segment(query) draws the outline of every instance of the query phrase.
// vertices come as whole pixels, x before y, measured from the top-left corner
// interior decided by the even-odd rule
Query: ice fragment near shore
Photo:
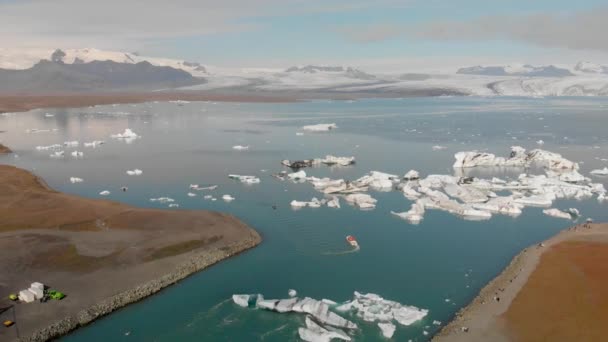
[[[102,191],[98,194],[104,196],[110,195],[110,191],[106,190]]]
[[[75,183],[79,183],[83,182],[83,179],[82,178],[74,177],[70,177],[70,182],[74,184]]]
[[[228,194],[226,194],[222,196],[222,199],[226,202],[230,202],[234,200],[235,200],[235,198]]]
[[[251,297],[250,295],[242,294],[236,294],[232,296],[233,302],[238,305],[245,308],[249,306],[249,301]]]
[[[542,212],[546,215],[558,218],[568,219],[569,220],[577,218],[580,214],[578,210],[574,208],[571,208],[566,212],[560,210],[555,208],[549,208],[551,209],[546,209]]]

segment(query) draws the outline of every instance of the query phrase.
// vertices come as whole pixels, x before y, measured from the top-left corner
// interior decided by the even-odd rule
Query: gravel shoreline
[[[469,304],[458,311],[452,321],[444,327],[433,337],[433,341],[447,342],[474,341],[510,341],[509,332],[505,326],[505,322],[502,316],[508,309],[520,290],[525,286],[530,276],[535,270],[543,253],[552,246],[564,241],[593,239],[598,235],[607,233],[606,224],[580,224],[564,230],[543,242],[527,247],[514,257],[509,264],[499,275],[489,282]]]
[[[191,275],[207,268],[221,261],[241,253],[258,245],[261,241],[260,235],[254,232],[250,238],[242,242],[221,248],[217,248],[207,251],[195,253],[190,260],[177,266],[173,272],[142,284],[132,289],[119,293],[73,315],[69,316],[57,321],[27,337],[22,337],[17,341],[30,342],[43,342],[63,336],[78,328],[91,323],[96,320],[130,304],[138,302]]]

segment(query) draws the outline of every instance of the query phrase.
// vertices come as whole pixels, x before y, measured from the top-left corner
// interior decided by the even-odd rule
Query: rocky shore
[[[0,145],[0,154],[5,154],[12,153],[12,151],[7,147],[1,144]]]
[[[542,257],[551,253],[560,253],[568,243],[582,243],[578,250],[586,255],[584,244],[598,244],[608,253],[608,224],[597,224],[583,223],[564,230],[548,240],[527,248],[514,257],[508,266],[495,278],[485,286],[469,305],[461,309],[450,323],[434,336],[433,341],[461,342],[470,341],[509,341],[522,339],[513,328],[512,315],[518,310],[517,321],[527,321],[529,325],[538,327],[544,326],[551,331],[591,330],[599,327],[579,327],[560,324],[559,320],[548,322],[546,314],[539,314],[516,306],[526,305],[521,298],[523,291],[536,291],[533,296],[540,303],[531,303],[535,307],[545,307],[541,303],[556,301],[555,294],[548,293],[545,289],[555,289],[571,282],[580,283],[580,279],[568,279],[568,275],[562,271],[558,274],[559,284],[549,284],[552,280],[545,276],[547,268],[565,269],[563,263],[571,257],[564,255],[550,260]],[[590,279],[583,274],[587,272],[598,273],[591,267],[578,269],[574,274],[585,277],[586,287],[578,289],[581,294],[597,297],[597,293],[590,294],[593,290]],[[565,308],[568,297],[573,298],[577,295],[566,290],[562,292],[560,301],[566,312],[584,311],[584,308],[576,307]],[[545,340],[539,331],[526,331],[533,336]],[[528,317],[519,317],[519,311],[529,311]],[[554,260],[559,260],[559,264],[555,264]],[[567,268],[573,268],[572,262]],[[601,263],[592,263],[599,267]],[[534,278],[534,285],[529,283]],[[601,283],[599,288],[606,288]],[[541,290],[535,288],[541,285]]]
[[[51,324],[47,327],[40,330],[27,337],[23,337],[17,341],[30,342],[42,342],[54,339],[67,334],[72,331],[78,328],[86,325],[127,305],[140,301],[185,278],[197,272],[205,269],[223,260],[234,256],[258,245],[261,241],[261,237],[256,233],[248,239],[244,241],[233,245],[196,254],[192,256],[190,260],[182,264],[178,265],[174,271],[159,278],[149,281],[134,288],[120,293],[79,312],[75,315],[66,317]]]

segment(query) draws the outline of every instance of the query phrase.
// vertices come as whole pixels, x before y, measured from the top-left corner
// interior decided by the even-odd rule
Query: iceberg
[[[36,146],[36,150],[40,151],[44,151],[52,149],[58,149],[62,147],[62,145],[58,144],[51,144],[53,145],[43,146]]]
[[[608,167],[604,167],[603,169],[599,169],[593,170],[590,172],[590,174],[595,175],[599,175],[604,176],[608,175]]]
[[[287,174],[287,177],[291,180],[302,180],[306,179],[306,172],[305,172],[302,170],[300,170],[300,171],[292,173]]]
[[[307,131],[318,132],[329,131],[337,128],[337,126],[334,122],[330,124],[320,124],[303,126],[302,129]]]
[[[71,152],[72,157],[79,158],[84,156],[84,153],[82,152],[76,151],[72,151],[74,152]]]
[[[106,190],[102,191],[98,194],[104,196],[110,195],[110,191]]]
[[[297,291],[293,289],[289,289],[288,292],[289,297],[293,297],[297,296]]]
[[[123,133],[120,133],[111,135],[112,138],[119,139],[138,138],[139,136],[129,128],[126,128]]]
[[[69,147],[77,147],[79,146],[79,142],[77,141],[66,141],[65,143],[64,141],[64,146]]]
[[[553,170],[578,170],[578,164],[564,158],[559,154],[539,149],[528,152],[523,148],[519,146],[512,146],[509,158],[498,157],[490,153],[473,151],[465,152],[459,152],[454,155],[456,160],[452,167],[456,168],[469,168],[481,166],[505,166],[528,167],[534,164]]]
[[[249,305],[249,301],[251,297],[250,295],[242,294],[236,294],[232,296],[232,298],[234,303],[242,307],[243,307],[247,308]]]
[[[84,147],[90,147],[94,148],[105,143],[104,141],[98,140],[94,140],[96,141],[88,142],[84,142]]]
[[[249,150],[250,145],[249,147],[249,145],[245,146],[240,145],[236,145],[232,147],[235,151],[236,150],[240,151]]]
[[[171,198],[167,197],[160,197],[158,198],[151,198],[150,200],[151,202],[168,203],[174,202],[175,200]]]
[[[258,184],[260,183],[260,179],[258,178],[259,177],[253,176],[230,174],[228,177],[232,179],[235,179],[241,182],[241,183],[250,184]]]
[[[423,218],[425,213],[425,208],[422,202],[416,201],[418,202],[413,203],[410,210],[406,212],[400,213],[395,212],[391,211],[392,214],[401,218],[407,220],[411,223],[416,224],[420,222]]]
[[[309,202],[299,201],[294,200],[289,204],[294,208],[302,208],[307,206],[311,208],[319,208],[324,203],[316,198],[311,198],[313,199]]]
[[[366,194],[349,194],[344,197],[345,200],[350,204],[355,205],[361,209],[374,209],[376,205],[377,201],[377,200],[371,197],[370,195]]]
[[[327,206],[331,208],[340,208],[340,204],[339,199],[338,197],[334,197],[328,201],[327,202]]]
[[[403,177],[404,180],[412,181],[413,180],[418,180],[420,177],[419,172],[415,170],[411,170],[407,172]]]
[[[230,202],[234,200],[235,200],[235,198],[228,194],[226,194],[222,196],[222,199],[226,202]]]
[[[384,323],[380,322],[379,324],[378,322],[378,327],[379,327],[381,331],[383,336],[390,339],[393,336],[396,329],[396,327],[394,324],[390,323]]]
[[[195,193],[189,192],[187,194],[188,197],[196,197],[197,195]]]
[[[327,155],[324,159],[320,159],[319,162],[328,165],[333,165],[346,166],[351,165],[355,163],[355,157],[338,157],[330,155]]]
[[[555,208],[549,208],[551,209],[546,209],[542,212],[546,215],[558,218],[568,219],[569,220],[574,219],[579,216],[579,213],[577,209],[571,208],[566,212],[560,210]]]
[[[75,183],[79,183],[83,182],[83,179],[82,178],[74,177],[70,177],[70,182],[74,184]]]
[[[143,174],[143,171],[139,169],[135,169],[133,170],[127,170],[126,173],[127,175],[134,176],[138,176]]]
[[[298,333],[299,337],[304,341],[311,342],[329,342],[333,340],[337,339],[345,341],[351,341],[351,338],[347,334],[342,331],[338,329],[329,329],[321,326],[313,321],[311,317],[307,315],[305,323],[306,323],[306,328],[299,328]]]
[[[65,152],[63,151],[56,151],[51,154],[50,155],[51,158],[60,158],[64,156]]]

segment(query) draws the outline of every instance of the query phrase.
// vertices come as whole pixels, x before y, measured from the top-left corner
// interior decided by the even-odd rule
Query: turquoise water
[[[544,148],[581,163],[581,174],[608,165],[602,158],[608,158],[608,99],[428,98],[345,102],[324,101],[286,104],[247,104],[194,102],[182,106],[172,103],[152,103],[71,109],[41,110],[0,117],[0,141],[13,149],[19,157],[0,156],[0,163],[10,163],[36,172],[57,190],[95,198],[102,189],[113,192],[106,198],[144,207],[167,208],[162,204],[150,202],[148,198],[166,196],[175,198],[181,209],[206,209],[230,212],[258,230],[265,240],[259,247],[219,264],[157,294],[61,339],[69,341],[298,341],[297,328],[304,325],[304,316],[239,308],[228,299],[235,293],[262,293],[268,298],[286,298],[288,289],[298,289],[299,295],[345,301],[352,298],[353,291],[376,293],[388,299],[430,310],[427,318],[408,327],[397,327],[394,341],[426,341],[440,328],[431,323],[434,319],[445,323],[463,306],[524,247],[545,239],[572,223],[543,215],[540,208],[528,208],[517,218],[495,215],[490,221],[468,222],[443,212],[429,210],[420,225],[412,225],[391,215],[390,211],[405,211],[411,204],[400,192],[370,192],[380,202],[374,211],[360,211],[342,202],[341,210],[327,208],[292,210],[288,202],[320,196],[309,184],[294,184],[273,179],[270,174],[282,170],[280,160],[321,157],[327,154],[357,157],[357,165],[341,168],[319,167],[305,170],[310,176],[355,179],[372,170],[401,174],[413,168],[425,175],[432,173],[451,174],[454,152],[476,149],[507,155],[512,144],[535,149],[537,139],[545,140]],[[70,141],[106,140],[106,144],[96,149],[77,147],[86,154],[82,160],[49,158],[49,151],[35,151],[35,146]],[[608,221],[607,205],[593,201],[557,201],[554,208],[577,207],[585,217]],[[191,183],[220,185],[213,195],[231,194],[237,199],[230,203],[187,197]],[[363,328],[354,335],[356,341],[384,341],[377,326],[349,316]],[[335,122],[339,128],[333,132],[296,136],[302,125]],[[356,253],[335,256],[328,253],[346,250],[345,235],[356,235],[362,249]],[[260,176],[261,184],[247,186],[228,179],[228,173]],[[129,144],[108,138],[129,127],[142,137]],[[136,168],[143,169],[143,176],[129,178],[124,171]],[[233,151],[232,145],[251,145],[250,151]],[[58,130],[44,133],[24,133],[31,128]],[[71,184],[68,179],[73,176],[85,179],[83,183]],[[491,174],[502,177],[514,177],[520,172]],[[447,149],[433,152],[432,145],[443,145]],[[130,188],[126,194],[118,190],[123,184]],[[488,177],[479,170],[470,173]]]

